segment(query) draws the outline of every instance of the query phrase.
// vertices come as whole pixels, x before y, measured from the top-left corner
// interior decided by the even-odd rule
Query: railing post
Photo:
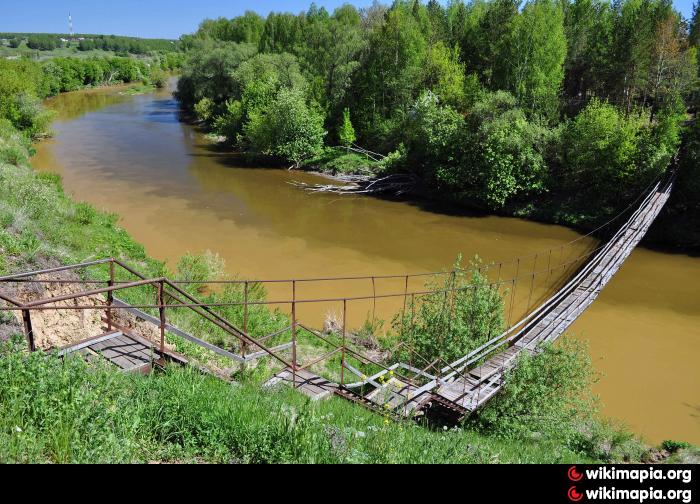
[[[347,323],[347,299],[343,299],[343,323],[342,338],[341,361],[341,377],[340,384],[341,388],[344,387],[344,377],[345,365],[346,341],[347,329],[346,331]]]
[[[244,287],[244,304],[243,331],[246,336],[248,336],[248,304],[249,286],[249,282],[245,280]],[[247,342],[244,340],[242,343],[241,348],[242,356],[245,358],[247,347]]]
[[[29,351],[32,352],[36,351],[33,331],[30,314],[30,311],[27,309],[21,311],[22,312],[25,335],[27,339]]]
[[[157,303],[159,307],[160,329],[160,347],[161,357],[164,357],[165,349],[165,336],[166,320],[165,315],[164,294],[164,282],[162,281],[158,283],[158,293],[157,295],[158,299]]]
[[[292,384],[293,388],[296,388],[297,364],[297,330],[296,307],[296,282],[294,279],[292,282],[292,369],[293,379]]]
[[[112,319],[112,307],[114,299],[113,291],[110,290],[107,295],[107,308],[106,312],[107,320],[107,332],[111,332],[113,328]],[[109,264],[109,273],[110,277],[108,281],[108,287],[111,288],[115,285],[115,272],[114,263],[112,260]]]

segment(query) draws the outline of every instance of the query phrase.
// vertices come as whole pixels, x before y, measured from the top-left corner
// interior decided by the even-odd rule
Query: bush
[[[591,392],[591,386],[596,379],[586,345],[565,337],[555,345],[548,345],[532,355],[525,353],[518,361],[516,366],[506,373],[504,388],[470,421],[482,431],[512,438],[540,435],[557,438],[571,444],[580,443],[582,432],[593,424],[593,416],[596,410],[596,401]]]
[[[683,441],[665,440],[661,445],[663,449],[671,453],[675,453],[681,450],[690,448],[692,445],[689,443]]]
[[[438,277],[427,283],[425,291],[438,291],[408,302],[404,315],[398,315],[393,324],[400,340],[429,362],[439,358],[442,362],[447,363],[462,357],[489,340],[501,334],[504,328],[503,311],[503,301],[497,289],[490,286],[487,278],[476,270],[478,259],[471,265],[475,270],[471,272],[463,270],[459,258],[455,265],[454,274],[447,273]],[[454,293],[444,291],[455,289]]]
[[[297,166],[306,158],[316,155],[322,151],[324,137],[326,133],[323,126],[324,120],[323,115],[313,107],[308,106],[301,91],[294,89],[282,89],[276,99],[266,107],[251,113],[250,118],[243,128],[244,133],[253,150],[289,161],[293,161]]]
[[[160,68],[152,67],[150,73],[150,81],[156,88],[161,89],[165,88],[167,85],[167,75]]]
[[[202,291],[207,287],[205,280],[217,280],[224,274],[225,264],[218,254],[215,254],[210,251],[206,251],[203,255],[197,255],[187,254],[180,259],[176,268],[176,275],[179,280],[196,282],[186,287],[189,289],[198,292]]]

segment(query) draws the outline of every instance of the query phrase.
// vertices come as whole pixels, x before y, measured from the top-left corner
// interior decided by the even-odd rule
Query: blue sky
[[[181,34],[194,32],[202,19],[224,16],[233,17],[247,10],[253,10],[265,15],[271,11],[291,11],[296,13],[307,9],[312,0],[256,0],[251,2],[226,0],[115,0],[108,1],[92,0],[3,0],[0,17],[0,32],[37,32],[64,33],[68,31],[68,11],[72,14],[76,32],[87,33],[112,34],[146,37],[178,38]],[[674,0],[674,5],[688,18],[691,12],[693,0]],[[347,1],[341,0],[317,0],[316,4],[331,10]],[[373,0],[357,0],[348,2],[360,7],[370,5]]]

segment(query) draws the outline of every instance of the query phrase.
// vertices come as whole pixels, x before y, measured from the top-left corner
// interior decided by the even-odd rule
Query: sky
[[[31,32],[68,33],[68,12],[72,14],[76,33],[112,34],[153,38],[177,38],[183,34],[195,32],[201,20],[207,18],[226,17],[231,18],[251,9],[265,16],[271,11],[289,11],[297,13],[307,9],[312,0],[258,0],[252,1],[220,0],[24,0],[3,0],[0,16],[0,32]],[[316,0],[316,4],[331,11],[344,3],[351,3],[359,7],[369,6],[373,0]],[[693,0],[673,0],[675,7],[687,18],[691,14]],[[381,3],[391,3],[385,0]]]

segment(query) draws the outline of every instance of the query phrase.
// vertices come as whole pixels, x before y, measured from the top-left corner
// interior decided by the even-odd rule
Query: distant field
[[[45,60],[50,58],[71,56],[76,57],[106,56],[131,54],[135,56],[145,56],[153,51],[164,52],[178,51],[178,41],[162,39],[146,39],[108,35],[77,34],[73,36],[71,41],[71,36],[63,34],[0,33],[0,58],[26,57],[37,60]],[[19,42],[18,47],[12,47],[12,41]]]
[[[0,57],[3,58],[19,56],[39,60],[44,60],[59,57],[65,57],[69,56],[73,57],[86,58],[94,56],[114,56],[116,53],[112,51],[97,50],[83,51],[78,50],[77,44],[72,44],[67,47],[58,48],[50,51],[42,51],[28,48],[25,41],[17,48],[12,48],[6,45],[0,45]]]

